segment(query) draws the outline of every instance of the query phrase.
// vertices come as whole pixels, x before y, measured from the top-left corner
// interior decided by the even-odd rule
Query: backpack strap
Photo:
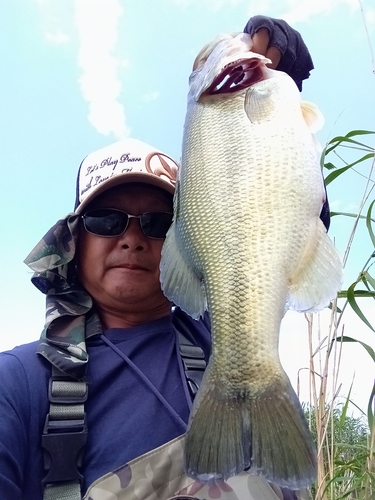
[[[42,435],[42,446],[44,450],[44,465],[47,472],[42,482],[44,492],[43,500],[81,500],[81,484],[83,478],[78,469],[82,464],[83,449],[87,440],[87,434],[86,415],[84,409],[84,403],[87,399],[88,388],[86,381],[80,381],[68,376],[53,365],[52,374],[49,383],[48,395],[50,404]]]
[[[81,500],[81,486],[83,478],[79,471],[82,464],[83,451],[87,440],[87,428],[84,404],[87,399],[88,391],[87,382],[77,380],[68,376],[53,365],[52,374],[49,383],[48,395],[50,404],[49,411],[47,415],[42,436],[42,446],[44,450],[46,475],[42,482],[44,491],[43,500]],[[194,344],[177,329],[179,349],[183,367],[191,396],[193,400],[201,383],[206,366],[205,356],[202,348]]]
[[[178,336],[180,354],[186,378],[192,399],[193,399],[198,391],[200,385],[206,368],[206,363],[204,353],[202,348],[194,344],[176,328]]]

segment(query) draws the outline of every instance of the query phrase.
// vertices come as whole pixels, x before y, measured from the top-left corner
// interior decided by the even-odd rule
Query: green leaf
[[[375,330],[371,325],[363,314],[355,299],[355,293],[354,289],[357,284],[357,282],[355,282],[348,288],[347,293],[347,299],[352,308],[360,318],[371,330],[375,332]],[[367,291],[367,293],[371,293],[369,292]]]
[[[337,305],[337,303],[335,309],[337,313],[341,314],[343,312]],[[333,304],[331,301],[329,305],[328,304],[328,309],[332,310],[333,306]],[[346,294],[345,297],[346,299]]]
[[[367,280],[365,281],[370,284],[373,289],[375,290],[375,279],[370,275],[368,271],[365,271],[363,275],[363,280]]]
[[[344,406],[343,406],[339,421],[339,428],[342,429],[344,428],[348,408],[350,400],[350,396],[352,391],[353,383],[353,381],[352,381],[348,394],[346,398]]]
[[[354,342],[359,344],[363,346],[365,350],[366,350],[373,360],[375,363],[375,353],[374,349],[367,344],[363,342],[348,336],[342,336],[338,337],[332,341],[333,343],[336,339],[337,342]]]
[[[364,135],[375,134],[375,131],[364,130],[358,129],[360,130],[355,130],[351,131],[347,134],[345,135],[348,137],[352,137],[358,135]]]
[[[351,401],[350,401],[353,406],[363,415],[365,415],[365,414],[362,408],[357,405],[352,399]]]
[[[368,410],[367,415],[368,419],[368,423],[371,435],[374,431],[375,433],[374,424],[374,418],[373,405],[375,394],[375,384],[374,384],[370,397],[368,405]]]
[[[374,134],[375,132],[373,131],[355,130],[350,132],[344,136],[338,136],[332,139],[327,145],[324,149],[325,149],[324,153],[326,155],[337,147],[343,142],[346,142],[358,145],[364,147],[368,149],[373,149],[369,147],[369,146],[349,138],[359,135],[365,135]]]
[[[354,297],[374,298],[375,298],[375,290],[374,292],[369,290],[354,290],[353,293]],[[348,290],[343,290],[338,292],[338,298],[348,298]]]
[[[375,131],[364,130],[358,129],[360,130],[355,130],[351,131],[347,134],[346,135],[347,137],[351,137],[359,135],[364,135],[375,134]]]
[[[365,220],[367,220],[367,216],[360,215],[358,218],[358,214],[354,213],[338,212],[330,212],[330,216],[332,217],[335,216],[340,215],[348,217],[357,218]],[[375,223],[375,219],[372,219],[371,217],[371,222]]]
[[[325,185],[327,186],[335,179],[340,175],[352,167],[366,160],[374,157],[374,153],[368,153],[361,158],[352,163],[334,171],[329,174],[325,179]]]
[[[372,228],[371,219],[371,214],[373,206],[374,206],[375,200],[370,204],[367,214],[366,221],[366,225],[372,242],[375,248],[375,236]]]
[[[331,170],[336,169],[336,167],[333,163],[329,162],[325,163],[324,164],[324,168],[328,169],[326,170]]]

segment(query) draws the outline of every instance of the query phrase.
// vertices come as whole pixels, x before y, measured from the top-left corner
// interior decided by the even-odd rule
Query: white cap
[[[108,189],[124,183],[141,182],[157,186],[173,194],[177,177],[178,165],[172,158],[159,150],[141,141],[132,138],[128,138],[112,144],[90,154],[82,161],[77,178],[77,193],[75,207],[76,213],[80,213],[94,198]]]

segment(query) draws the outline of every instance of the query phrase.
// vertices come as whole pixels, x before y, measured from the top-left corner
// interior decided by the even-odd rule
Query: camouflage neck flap
[[[76,378],[83,378],[88,359],[85,338],[102,332],[102,327],[98,316],[93,309],[92,299],[81,286],[76,273],[75,254],[80,225],[79,216],[75,214],[69,214],[66,218],[58,221],[46,234],[31,252],[24,261],[34,272],[31,281],[42,293],[46,294],[46,321],[37,352],[42,355],[62,371]]]

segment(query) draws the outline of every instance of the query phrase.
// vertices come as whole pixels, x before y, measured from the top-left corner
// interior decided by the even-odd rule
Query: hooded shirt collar
[[[82,288],[79,282],[76,270],[75,256],[79,232],[80,216],[71,212],[65,218],[60,220],[52,227],[24,260],[25,264],[35,272],[30,281],[46,296],[46,318],[37,352],[66,374],[79,379],[84,377],[88,359],[86,344],[86,338],[102,333],[102,327],[98,316],[93,307],[92,297]]]

